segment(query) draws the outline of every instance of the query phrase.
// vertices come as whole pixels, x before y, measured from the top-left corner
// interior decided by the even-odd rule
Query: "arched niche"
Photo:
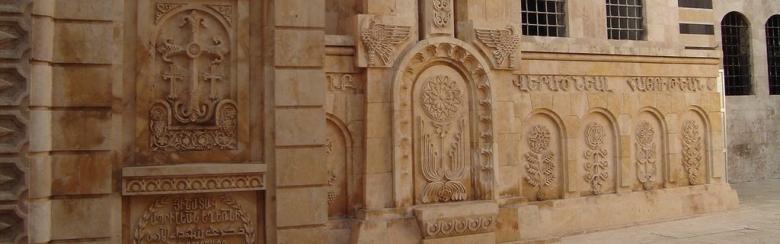
[[[615,118],[607,109],[597,108],[589,111],[582,121],[579,133],[579,138],[578,172],[581,172],[579,180],[582,180],[580,187],[580,194],[584,196],[605,194],[617,192],[619,186],[620,174],[620,149],[619,132]]]
[[[354,194],[355,190],[354,184],[353,165],[353,146],[351,134],[344,123],[338,118],[331,114],[327,114],[326,119],[327,123],[326,146],[326,158],[328,177],[328,215],[330,219],[339,219],[348,217],[353,215]]]
[[[704,111],[700,107],[692,106],[682,115],[679,121],[679,139],[680,159],[675,171],[676,181],[678,186],[697,185],[709,183],[709,177],[711,166],[711,153],[710,124]]]
[[[397,207],[421,204],[495,199],[495,181],[493,128],[492,123],[493,116],[491,80],[487,63],[472,47],[462,41],[442,37],[424,40],[409,50],[397,67],[393,85],[393,147],[394,199]]]
[[[665,187],[669,167],[668,162],[668,140],[667,129],[663,115],[657,109],[650,107],[644,107],[634,120],[633,132],[631,136],[633,140],[631,144],[633,154],[631,159],[633,163],[635,179],[632,187],[635,191],[659,189]]]
[[[552,111],[544,109],[533,112],[528,118],[524,120],[525,124],[522,131],[523,135],[520,145],[521,159],[524,165],[521,167],[522,185],[522,193],[524,198],[533,201],[539,201],[563,198],[563,191],[566,179],[565,175],[567,158],[566,157],[566,130],[561,119]]]

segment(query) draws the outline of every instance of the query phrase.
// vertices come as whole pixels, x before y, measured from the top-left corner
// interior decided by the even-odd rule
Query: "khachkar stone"
[[[492,52],[494,67],[498,69],[510,69],[515,67],[516,58],[521,39],[519,33],[516,33],[515,28],[509,25],[506,29],[498,29],[494,30],[490,29],[476,29],[476,38],[485,46],[492,50]]]
[[[608,151],[604,147],[606,136],[606,132],[604,126],[597,123],[590,123],[585,129],[585,140],[587,148],[584,154],[585,162],[585,181],[589,183],[593,194],[597,195],[602,193],[602,188],[604,184],[609,177],[608,166],[609,168],[608,157]]]
[[[245,211],[241,205],[227,194],[198,194],[194,195],[185,195],[163,196],[154,201],[142,215],[133,227],[132,234],[133,244],[170,243],[233,243],[254,244],[257,238],[256,225],[252,218],[256,218]]]
[[[463,92],[455,81],[446,76],[435,76],[424,82],[421,95],[422,107],[430,122],[419,118],[419,127],[422,134],[421,145],[421,172],[427,182],[422,191],[422,203],[428,203],[458,201],[467,200],[466,187],[463,182],[468,170],[468,144],[466,140],[466,133],[465,120],[462,114],[463,107],[465,103]]]
[[[391,60],[394,56],[398,45],[399,45],[408,39],[411,33],[411,27],[405,26],[378,24],[374,19],[371,19],[368,28],[361,33],[361,39],[367,50],[368,66],[373,67],[384,67],[392,65]]]
[[[655,187],[657,166],[656,161],[656,144],[654,141],[656,132],[649,122],[645,121],[641,121],[637,127],[636,132],[636,157],[637,177],[645,190],[651,190]]]
[[[555,172],[556,170],[555,157],[554,153],[550,150],[551,136],[550,130],[544,126],[538,125],[531,128],[527,141],[530,151],[524,155],[526,162],[525,168],[526,170],[526,176],[525,178],[529,185],[537,188],[537,200],[545,200],[545,195],[544,190],[555,182],[556,178]]]
[[[682,131],[682,144],[683,148],[682,155],[682,164],[687,174],[690,184],[693,185],[701,184],[700,179],[701,176],[699,172],[704,158],[703,142],[698,123],[691,120],[687,121],[683,122]]]
[[[159,81],[167,85],[167,95],[153,104],[149,113],[150,144],[153,151],[191,151],[232,150],[237,149],[238,106],[225,90],[230,89],[231,76],[227,63],[231,52],[229,36],[218,31],[223,22],[215,20],[208,13],[198,9],[190,9],[178,13],[160,24],[164,27],[156,44],[156,59],[160,66]],[[168,13],[160,10],[170,11],[183,7],[176,4],[157,4],[157,21]],[[209,6],[208,8],[222,10],[218,12],[228,25],[230,8],[221,5],[217,6]],[[169,25],[170,20],[175,25]]]

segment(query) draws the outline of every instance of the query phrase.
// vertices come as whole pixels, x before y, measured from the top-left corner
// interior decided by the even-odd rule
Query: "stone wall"
[[[752,94],[745,96],[726,96],[726,101],[728,132],[728,172],[729,182],[735,182],[754,181],[780,178],[780,164],[776,160],[780,155],[780,142],[777,135],[780,131],[780,118],[777,114],[780,110],[780,97],[769,94],[766,37],[765,24],[771,16],[780,14],[780,5],[756,1],[730,1],[726,2],[719,2],[716,6],[715,22],[719,23],[725,15],[735,10],[747,17],[750,25],[750,38],[752,65]],[[721,30],[715,30],[718,34]]]

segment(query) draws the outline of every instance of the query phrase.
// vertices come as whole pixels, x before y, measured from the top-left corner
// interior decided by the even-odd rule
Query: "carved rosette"
[[[603,125],[596,123],[591,123],[585,127],[585,143],[587,148],[584,154],[585,161],[585,174],[584,178],[586,182],[590,184],[593,195],[597,195],[602,193],[602,187],[609,177],[608,164],[608,151],[604,147],[606,136],[606,130]]]
[[[423,234],[425,239],[431,239],[476,234],[494,232],[496,227],[496,215],[477,215],[475,216],[449,218],[444,218],[427,221],[422,222],[422,226]]]
[[[643,121],[639,123],[636,129],[636,157],[637,177],[645,190],[651,190],[655,187],[657,167],[656,160],[656,145],[654,141],[656,132],[649,122]]]
[[[427,183],[422,190],[422,202],[427,203],[467,200],[467,190],[462,181],[467,174],[468,164],[468,159],[466,127],[466,121],[461,112],[464,102],[464,95],[456,81],[452,80],[447,76],[435,76],[424,82],[421,95],[422,107],[431,123],[419,117],[418,126],[422,135],[421,146],[421,172]]]
[[[399,164],[411,166],[421,162],[414,158],[413,147],[422,150],[427,146],[422,141],[422,137],[413,135],[413,131],[419,131],[419,117],[411,117],[413,91],[420,74],[435,64],[448,63],[450,67],[459,71],[470,85],[463,86],[468,89],[464,94],[464,109],[469,108],[465,114],[469,119],[469,123],[460,127],[460,123],[453,123],[452,127],[442,129],[456,130],[449,133],[459,133],[461,129],[468,137],[468,141],[463,141],[460,145],[465,146],[467,169],[470,175],[471,185],[474,199],[485,200],[493,199],[495,183],[493,144],[494,142],[492,122],[493,117],[492,90],[487,71],[480,60],[473,55],[476,51],[469,50],[464,42],[455,43],[448,42],[429,42],[415,48],[405,66],[401,68],[396,78],[394,106],[395,115],[394,128],[396,128],[394,160]],[[395,186],[403,190],[396,195],[405,196],[413,193],[399,182]],[[473,100],[469,99],[469,94],[473,94]],[[432,124],[429,128],[435,128]]]
[[[360,36],[367,52],[368,66],[371,67],[387,67],[391,65],[391,59],[394,57],[397,46],[398,46],[409,38],[411,33],[411,27],[407,26],[389,25],[377,23],[375,19],[370,19],[368,28],[362,30]]]
[[[688,177],[690,184],[693,185],[702,184],[699,171],[703,163],[704,157],[704,145],[699,126],[695,121],[690,120],[683,122],[682,135],[683,148],[682,155],[682,163]]]
[[[155,151],[199,151],[232,150],[238,149],[238,104],[232,99],[235,95],[231,84],[234,80],[230,70],[231,38],[228,31],[232,21],[232,5],[206,5],[178,3],[157,3],[156,8],[156,22],[160,30],[154,47],[155,62],[159,71],[157,78],[162,87],[167,87],[166,95],[155,102],[150,108],[149,115],[150,147]]]
[[[515,67],[517,53],[520,43],[520,36],[513,26],[508,26],[504,29],[475,29],[476,35],[476,39],[485,46],[490,49],[493,57],[494,68],[499,69],[511,69]]]
[[[527,141],[530,151],[524,155],[526,162],[525,168],[526,172],[525,180],[532,186],[537,188],[537,200],[545,200],[544,188],[551,186],[556,179],[555,173],[556,167],[554,157],[555,157],[554,153],[550,150],[551,136],[550,130],[544,126],[538,125],[530,129]]]

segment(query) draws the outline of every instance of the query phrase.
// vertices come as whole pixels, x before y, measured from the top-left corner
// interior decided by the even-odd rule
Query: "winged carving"
[[[361,38],[368,51],[368,65],[373,66],[388,65],[397,45],[408,39],[412,29],[408,26],[385,25],[377,23],[371,19],[369,27],[361,33]]]
[[[516,32],[513,27],[509,26],[506,29],[494,30],[476,29],[476,36],[478,40],[486,46],[494,50],[492,53],[494,57],[496,65],[506,67],[513,68],[514,66],[516,55],[516,51],[520,43],[520,37]]]

